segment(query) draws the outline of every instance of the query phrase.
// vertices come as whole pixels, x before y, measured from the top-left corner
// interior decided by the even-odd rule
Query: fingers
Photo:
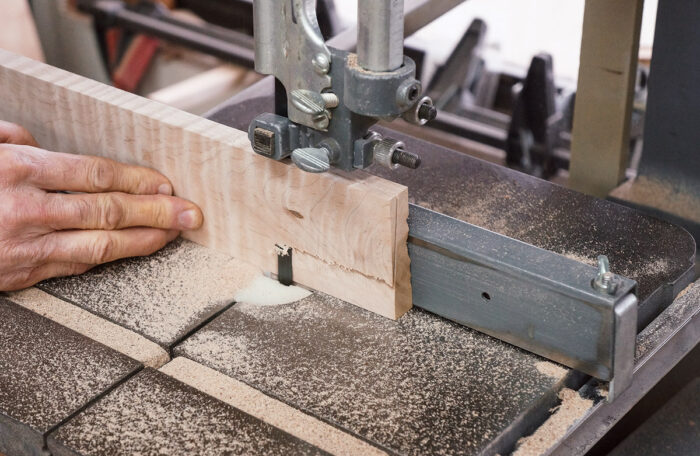
[[[172,195],[173,191],[171,183],[166,177],[154,170],[144,167],[122,164],[107,158],[45,151],[34,147],[20,146],[7,146],[25,167],[25,182],[47,191],[64,191],[93,193],[112,192],[121,192],[133,194],[157,194]]]
[[[23,127],[16,124],[0,120],[0,143],[3,143],[39,147],[39,145],[33,136]]]
[[[0,279],[0,290],[7,291],[16,291],[24,289],[34,285],[43,280],[58,277],[62,277],[82,274],[94,267],[94,265],[63,263],[52,263],[39,266],[35,268],[28,268],[9,275],[4,281]]]
[[[47,203],[41,216],[42,220],[37,221],[42,226],[47,226],[54,230],[71,230],[75,229],[96,230],[117,230],[133,227],[148,227],[181,231],[198,229],[202,225],[203,217],[200,209],[191,202],[175,197],[156,195],[130,195],[123,193],[106,193],[104,194],[46,194]]]
[[[39,282],[50,278],[63,277],[82,274],[93,268],[95,265],[69,263],[49,263],[35,268],[30,275],[29,280],[30,284],[26,286],[30,286]]]
[[[46,235],[45,241],[48,248],[47,263],[102,264],[124,258],[149,255],[159,250],[178,236],[179,232],[152,228],[131,228],[117,231],[64,231]]]

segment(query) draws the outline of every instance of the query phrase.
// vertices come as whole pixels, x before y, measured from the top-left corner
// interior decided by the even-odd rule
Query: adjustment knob
[[[319,147],[317,148],[301,148],[293,150],[291,157],[293,162],[296,166],[304,171],[312,173],[321,173],[329,171],[331,167],[331,151],[324,147]]]
[[[412,153],[405,150],[405,143],[394,139],[388,138],[375,142],[373,149],[374,158],[375,162],[390,169],[395,169],[400,165],[413,169],[417,169],[421,163],[420,157]]]

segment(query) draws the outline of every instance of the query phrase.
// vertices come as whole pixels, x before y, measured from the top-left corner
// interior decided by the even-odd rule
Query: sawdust
[[[10,294],[9,299],[23,307],[105,345],[142,363],[147,366],[157,368],[170,361],[168,353],[158,345],[133,332],[105,320],[93,314],[35,288],[31,288],[23,291]]]
[[[509,169],[495,167],[473,159],[466,160],[458,154],[432,148],[429,155],[426,151],[420,174],[400,169],[392,172],[376,167],[371,168],[372,173],[408,186],[411,202],[435,211],[521,241],[596,266],[596,256],[604,254],[609,257],[612,271],[638,282],[638,296],[642,302],[658,288],[674,280],[690,267],[689,259],[694,252],[692,242],[687,233],[664,222],[640,214],[632,209],[577,193],[560,187],[544,184],[536,179],[520,175]]]
[[[535,368],[542,374],[557,380],[563,379],[567,375],[569,371],[565,368],[559,365],[546,361],[544,361],[535,363]]]
[[[0,299],[0,413],[40,431],[45,432],[140,366],[137,362],[100,344],[93,342],[80,334],[7,300]]]
[[[260,275],[254,279],[250,285],[234,294],[234,300],[238,303],[244,303],[252,305],[279,305],[291,303],[308,297],[311,293],[309,290],[296,286],[285,286],[276,280]]]
[[[284,256],[288,256],[290,253],[291,247],[288,246],[284,244],[276,244],[274,248],[272,253],[275,255]]]
[[[573,260],[586,264],[593,266],[597,266],[597,258],[581,255],[583,254],[572,252],[563,252],[561,255]]]
[[[605,399],[607,399],[609,395],[609,383],[600,382],[596,389],[596,393],[601,397]]]
[[[233,302],[235,294],[249,286],[263,273],[256,268],[215,251],[180,239],[150,257],[128,259],[97,268],[82,276],[55,279],[38,285],[42,289],[71,302],[89,311],[134,331],[163,346],[168,347],[184,336],[194,326]]]
[[[397,321],[386,319],[326,295],[315,293],[304,300],[283,306],[255,306],[238,303],[175,349],[176,355],[189,358],[249,385],[267,395],[388,449],[407,455],[453,454],[456,447],[467,453],[479,453],[531,404],[556,385],[558,380],[541,374],[534,365],[542,359],[505,343],[415,308]]]
[[[695,197],[696,192],[679,188],[672,183],[643,176],[627,182],[611,192],[612,197],[639,205],[657,209],[674,215],[678,217],[700,223],[700,198]]]
[[[222,401],[316,446],[332,454],[339,455],[382,455],[386,453],[357,438],[266,395],[242,382],[235,380],[207,367],[183,357],[179,357],[162,367],[160,371],[213,397]]]
[[[687,321],[700,313],[700,309],[697,303],[700,302],[700,282],[695,282],[684,289],[668,308],[667,308],[643,330],[637,336],[635,351],[635,363],[639,363],[641,359],[654,351],[658,346]]]
[[[695,283],[694,282],[690,284],[685,288],[677,295],[675,299],[678,299],[682,297],[690,291],[693,287]]]
[[[543,455],[558,440],[563,437],[568,429],[580,419],[584,416],[587,411],[594,405],[592,400],[582,398],[576,391],[569,389],[563,389],[559,394],[562,403],[554,409],[552,414],[549,419],[536,430],[534,434],[519,440],[517,449],[512,456],[528,456]]]

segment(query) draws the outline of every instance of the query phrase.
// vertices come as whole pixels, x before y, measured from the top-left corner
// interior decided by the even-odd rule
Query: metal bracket
[[[255,45],[255,70],[261,73],[273,75],[282,82],[287,92],[292,95],[288,105],[288,116],[292,121],[315,129],[318,116],[306,109],[299,109],[299,103],[293,103],[295,93],[301,94],[310,92],[319,96],[323,91],[331,86],[331,78],[329,74],[331,62],[331,54],[323,39],[316,16],[315,0],[255,0],[254,5]]]

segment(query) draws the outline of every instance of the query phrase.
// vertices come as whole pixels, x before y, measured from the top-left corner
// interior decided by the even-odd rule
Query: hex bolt
[[[612,295],[615,294],[619,285],[619,280],[610,270],[608,257],[604,255],[600,255],[597,259],[598,263],[598,274],[592,282],[593,288],[600,292]]]
[[[421,162],[421,158],[417,155],[413,153],[407,151],[400,147],[393,153],[392,158],[392,162],[411,169],[416,169],[420,166]]]

